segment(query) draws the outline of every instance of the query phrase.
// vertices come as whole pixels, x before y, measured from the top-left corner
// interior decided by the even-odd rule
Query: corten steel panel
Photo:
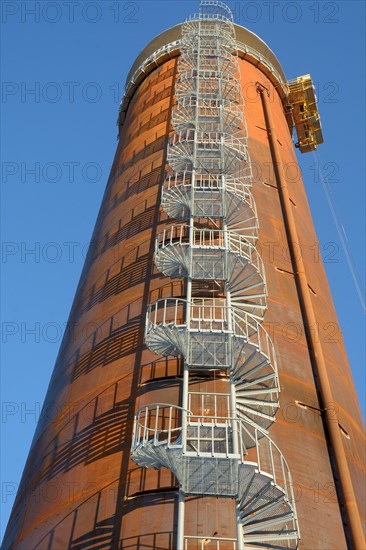
[[[141,405],[158,401],[175,404],[180,403],[182,366],[180,358],[161,358],[144,348],[143,336],[147,303],[163,297],[184,296],[185,288],[182,280],[163,277],[153,267],[154,237],[169,221],[159,207],[161,188],[164,178],[177,59],[172,59],[159,66],[139,84],[130,102],[104,198],[93,235],[93,245],[83,271],[70,317],[72,332],[65,337],[57,362],[4,541],[4,550],[15,549],[163,548],[174,549],[177,517],[177,482],[169,470],[145,470],[137,467],[129,458],[133,413]],[[242,84],[245,97],[250,151],[254,176],[253,188],[260,224],[259,248],[266,267],[269,306],[264,325],[273,338],[277,354],[281,386],[281,407],[270,433],[288,461],[293,477],[302,538],[299,547],[310,550],[345,549],[346,545],[321,416],[317,410],[298,407],[297,401],[318,409],[319,404],[288,247],[261,102],[255,91],[255,83],[260,82],[270,90],[271,107],[278,134],[298,231],[317,318],[337,411],[343,428],[349,435],[344,441],[360,509],[364,511],[362,421],[350,370],[323,266],[314,249],[316,238],[304,188],[280,97],[263,73],[245,60],[240,60]],[[198,535],[217,532],[224,537],[235,537],[235,503],[233,499],[189,497],[186,506],[186,535]],[[209,379],[192,382],[192,391],[227,391],[225,380]]]

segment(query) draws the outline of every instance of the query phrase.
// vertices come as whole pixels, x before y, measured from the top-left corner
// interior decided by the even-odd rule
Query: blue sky
[[[2,532],[5,527],[61,340],[116,147],[116,118],[126,75],[137,54],[153,37],[197,10],[198,2],[165,1],[33,2],[4,1],[2,5],[2,149],[2,261],[3,279],[2,302]],[[365,111],[364,41],[365,5],[363,1],[313,2],[227,2],[234,10],[236,22],[258,34],[277,55],[288,79],[310,72],[316,84],[325,142],[319,149],[319,155],[298,155],[323,257],[361,404],[365,412],[364,328],[365,316],[319,176],[319,167],[331,191],[341,224],[346,234],[355,269],[364,283],[365,277]]]

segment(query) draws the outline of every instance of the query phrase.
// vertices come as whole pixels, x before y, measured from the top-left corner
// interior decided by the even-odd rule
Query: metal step
[[[252,316],[247,314],[243,315],[236,307],[234,313],[234,334],[232,347],[233,359],[231,374],[235,387],[238,417],[251,423],[261,429],[267,430],[274,421],[279,405],[279,394],[280,390],[274,346],[268,334],[257,320]],[[253,446],[253,440],[245,437],[245,444],[248,448]],[[258,431],[259,437],[262,437],[262,432]]]
[[[239,482],[241,497],[238,501],[238,508],[243,534],[244,547],[252,549],[261,548],[275,549],[288,548],[297,549],[299,541],[299,532],[294,504],[288,494],[267,475],[257,472],[251,465],[243,464],[240,467]]]
[[[181,179],[178,175],[168,177],[165,183],[165,189],[163,187],[161,205],[163,210],[167,213],[169,217],[177,219],[185,220],[189,218],[191,207],[191,192],[190,185],[188,186],[186,177],[183,172]]]
[[[159,355],[166,356],[172,356],[185,355],[187,347],[185,339],[186,337],[186,331],[184,328],[175,326],[162,326],[156,325],[146,333],[145,340],[147,347]]]

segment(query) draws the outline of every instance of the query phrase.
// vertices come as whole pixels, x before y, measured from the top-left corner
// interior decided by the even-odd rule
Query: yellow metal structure
[[[288,88],[288,99],[291,107],[293,120],[295,125],[298,139],[296,145],[302,153],[313,151],[324,141],[321,126],[314,86],[312,82],[311,76],[307,74],[291,80],[287,82]]]

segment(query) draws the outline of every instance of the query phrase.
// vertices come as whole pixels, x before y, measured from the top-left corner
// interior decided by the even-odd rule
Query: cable
[[[320,179],[336,228],[349,269],[364,313],[366,314],[365,292],[359,275],[355,266],[352,254],[344,227],[339,214],[337,210],[334,198],[331,189],[324,176],[322,166],[320,155],[316,150],[313,153],[319,168],[319,173]]]

